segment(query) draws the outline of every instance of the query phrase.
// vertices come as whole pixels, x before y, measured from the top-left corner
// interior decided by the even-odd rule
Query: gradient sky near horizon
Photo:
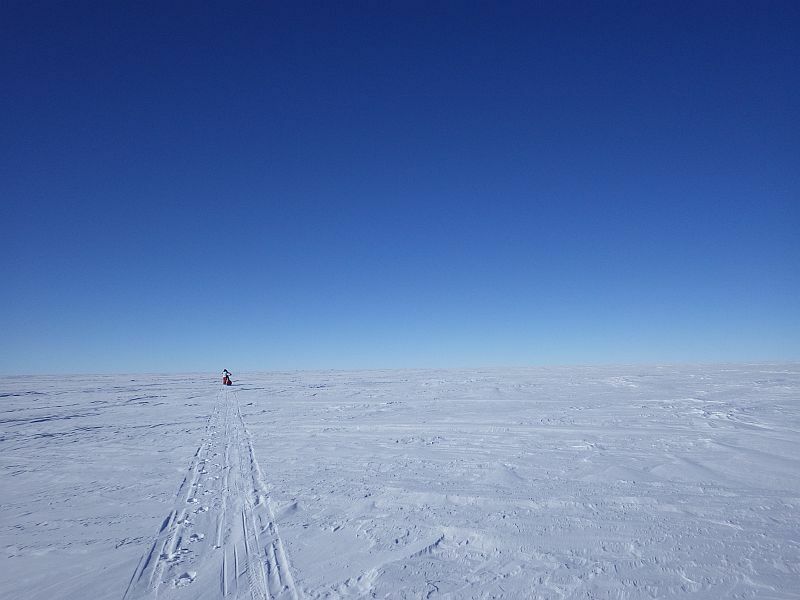
[[[0,268],[0,373],[112,372],[474,366],[636,362],[800,360],[800,2],[286,2],[12,2],[1,7],[0,192],[4,214]]]

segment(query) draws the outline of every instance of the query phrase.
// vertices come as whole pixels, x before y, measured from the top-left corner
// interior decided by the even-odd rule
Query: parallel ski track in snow
[[[201,441],[189,464],[186,474],[177,492],[174,507],[169,511],[153,541],[135,569],[123,600],[197,598],[221,598],[259,600],[294,600],[300,596],[292,576],[290,564],[276,525],[263,474],[257,462],[251,439],[242,415],[237,391],[224,388],[218,395]]]

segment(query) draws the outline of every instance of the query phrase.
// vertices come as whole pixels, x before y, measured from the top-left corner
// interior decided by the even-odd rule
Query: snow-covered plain
[[[0,379],[0,597],[8,599],[271,598],[383,597],[400,598],[800,598],[800,364],[759,364],[726,366],[561,368],[452,371],[392,371],[237,374],[233,388],[223,388],[215,375],[25,377]]]

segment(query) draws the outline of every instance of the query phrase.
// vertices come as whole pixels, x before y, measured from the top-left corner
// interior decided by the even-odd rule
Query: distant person
[[[227,369],[223,369],[223,385],[228,385],[228,386],[232,385],[231,374]]]

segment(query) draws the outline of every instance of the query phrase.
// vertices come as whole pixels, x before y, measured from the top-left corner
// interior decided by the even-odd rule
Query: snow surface
[[[800,578],[800,364],[567,368],[452,371],[389,371],[241,374],[230,389],[207,375],[10,377],[0,379],[0,597],[9,599],[272,598],[382,597],[403,598],[799,598]]]

